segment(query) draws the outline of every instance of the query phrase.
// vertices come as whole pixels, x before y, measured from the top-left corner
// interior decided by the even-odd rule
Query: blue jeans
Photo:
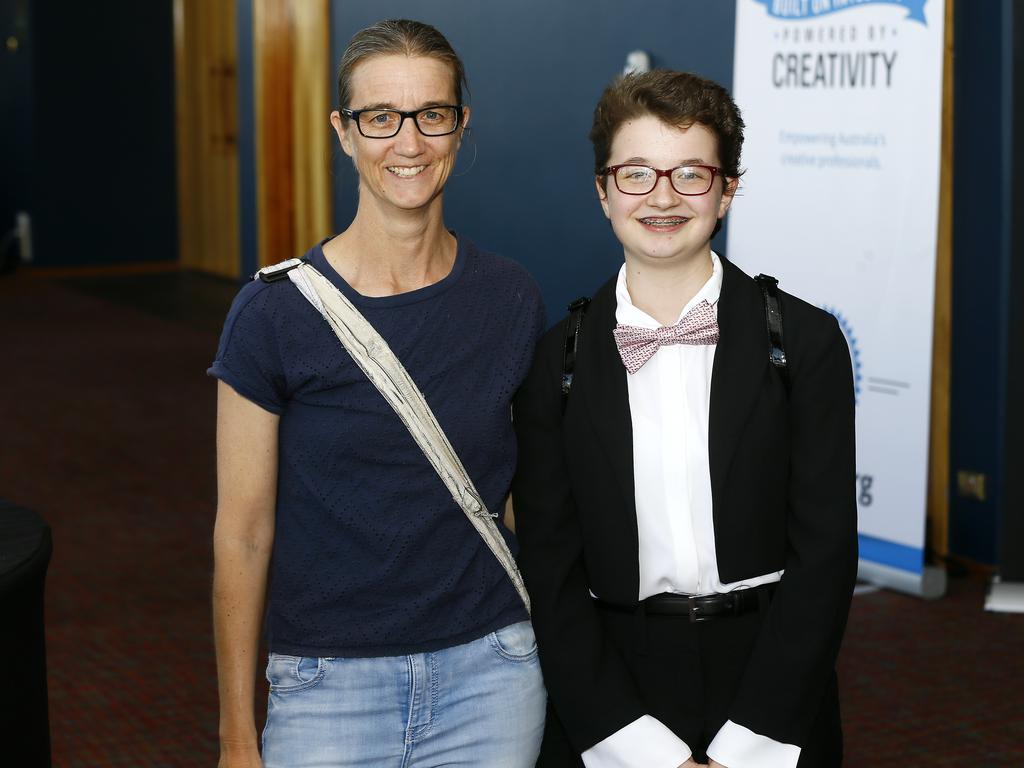
[[[267,723],[263,733],[263,768],[338,768],[352,766],[411,768],[454,766],[497,768],[534,768],[543,732],[546,699],[533,631],[529,621],[507,626],[477,640],[438,651],[404,656],[364,658],[318,658],[271,654],[266,671],[270,686]]]

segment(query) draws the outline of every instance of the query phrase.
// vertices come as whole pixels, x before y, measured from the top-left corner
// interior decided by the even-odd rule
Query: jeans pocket
[[[506,659],[519,662],[528,661],[536,657],[538,652],[536,640],[532,625],[528,620],[500,628],[489,635],[490,642],[495,651],[501,656]]]
[[[325,659],[316,657],[296,656],[284,654],[270,653],[265,676],[270,684],[271,691],[277,693],[290,693],[308,689],[317,685],[325,677],[327,665]]]

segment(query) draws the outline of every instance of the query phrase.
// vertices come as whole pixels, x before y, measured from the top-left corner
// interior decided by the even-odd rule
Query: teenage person
[[[539,766],[671,768],[706,764],[738,768],[826,768],[841,764],[841,734],[834,667],[849,608],[857,565],[853,386],[848,346],[833,316],[780,291],[787,369],[780,372],[770,362],[765,298],[757,282],[711,249],[710,242],[736,195],[744,122],[725,88],[692,74],[657,70],[620,78],[605,90],[595,110],[592,130],[597,196],[624,251],[624,266],[594,296],[575,335],[575,355],[566,354],[567,325],[575,329],[578,312],[543,336],[533,368],[513,403],[520,459],[513,487],[522,570],[533,599],[533,616],[551,705]],[[573,379],[566,398],[561,387],[568,366]]]
[[[218,378],[218,505],[215,532],[214,617],[221,706],[221,766],[430,768],[443,765],[532,766],[539,750],[546,698],[525,601],[391,406],[339,342],[328,322],[291,281],[266,275],[243,288],[230,311],[211,373]],[[341,146],[358,171],[359,206],[348,229],[310,249],[305,258],[380,334],[417,385],[489,510],[503,510],[515,464],[515,440],[510,421],[511,397],[527,372],[544,317],[537,285],[518,264],[487,252],[444,227],[442,199],[471,110],[463,104],[464,66],[446,39],[430,25],[401,19],[376,23],[355,35],[341,58],[337,110],[330,115]],[[264,613],[270,692],[260,760],[253,708],[254,678]]]

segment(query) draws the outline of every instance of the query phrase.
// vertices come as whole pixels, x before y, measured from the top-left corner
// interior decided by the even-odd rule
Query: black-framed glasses
[[[420,133],[425,136],[432,137],[448,135],[456,131],[462,121],[464,105],[436,105],[412,111],[373,108],[354,110],[344,108],[340,109],[341,114],[355,121],[361,135],[365,137],[384,139],[397,135],[406,119],[412,119]]]
[[[716,176],[722,174],[722,168],[704,165],[684,165],[669,169],[657,169],[646,165],[630,164],[622,164],[602,168],[598,174],[602,176],[612,175],[618,190],[624,194],[637,195],[647,194],[654,190],[660,178],[664,176],[668,177],[672,187],[678,194],[686,196],[697,196],[705,194],[711,189]]]

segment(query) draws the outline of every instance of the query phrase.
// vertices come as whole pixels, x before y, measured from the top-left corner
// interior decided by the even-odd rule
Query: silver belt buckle
[[[710,617],[700,615],[700,607],[695,596],[689,596],[689,619],[690,623],[696,623],[705,621]]]

